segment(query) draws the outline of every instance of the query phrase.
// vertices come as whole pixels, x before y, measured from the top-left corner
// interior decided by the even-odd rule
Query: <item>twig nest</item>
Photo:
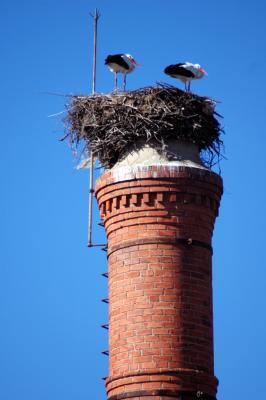
[[[216,117],[218,115],[215,111],[215,103],[212,99],[185,92],[172,86],[160,85],[129,92],[121,92],[104,95],[100,94],[88,96],[73,96],[67,106],[68,112],[66,120],[66,137],[70,138],[71,145],[76,146],[80,143],[85,141],[85,148],[93,153],[97,157],[104,168],[112,168],[116,162],[131,152],[137,150],[139,146],[148,143],[159,151],[165,151],[169,141],[176,140],[191,142],[197,145],[200,151],[204,151],[205,163],[212,167],[216,158],[220,159],[222,142],[220,136],[223,131]]]

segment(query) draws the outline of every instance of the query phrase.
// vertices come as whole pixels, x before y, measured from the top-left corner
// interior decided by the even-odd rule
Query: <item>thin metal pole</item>
[[[100,12],[96,8],[94,14],[90,14],[93,19],[94,23],[94,35],[93,54],[93,67],[92,86],[92,94],[95,94],[96,88],[96,72],[97,54],[97,37],[98,21],[100,17]]]
[[[93,155],[91,151],[90,166],[90,182],[89,201],[89,209],[88,228],[88,246],[91,247],[92,247],[92,217],[93,199],[94,190],[93,183],[93,162],[94,164]]]
[[[93,208],[93,196],[94,192],[93,177],[93,172],[94,158],[93,153],[94,152],[90,151],[90,180],[89,201],[89,205],[88,228],[88,247],[92,247],[92,226],[93,222],[92,218]],[[93,25],[94,29],[94,33],[93,56],[93,64],[92,85],[92,94],[95,94],[96,88],[96,71],[97,49],[97,35],[98,19],[100,18],[100,14],[98,10],[96,8],[94,14],[90,14],[93,19],[94,23]]]

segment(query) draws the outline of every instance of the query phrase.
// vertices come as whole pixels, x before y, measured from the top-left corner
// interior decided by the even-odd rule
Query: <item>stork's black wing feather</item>
[[[123,59],[122,54],[118,54],[114,55],[108,55],[106,59],[105,60],[105,65],[107,65],[113,63],[118,65],[125,69],[129,69],[129,67],[126,61]]]
[[[185,68],[183,63],[177,63],[179,64],[170,65],[165,68],[164,73],[171,76],[182,76],[190,78],[192,78],[196,76],[189,70]]]

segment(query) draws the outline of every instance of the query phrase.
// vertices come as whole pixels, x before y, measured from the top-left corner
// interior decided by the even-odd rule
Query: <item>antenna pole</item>
[[[97,53],[97,37],[98,21],[100,17],[100,13],[98,9],[96,7],[94,14],[90,14],[93,19],[94,33],[93,55],[93,66],[92,85],[92,94],[95,94],[96,88],[96,71]]]
[[[93,170],[94,158],[93,153],[94,152],[90,151],[90,181],[89,186],[90,184],[89,199],[89,205],[88,228],[88,247],[92,247],[92,216],[94,187],[93,184]],[[95,9],[94,15],[90,13],[90,15],[93,19],[94,34],[93,53],[93,60],[92,83],[92,94],[95,94],[96,88],[96,72],[97,50],[97,37],[98,19],[100,18],[100,14],[99,10]]]

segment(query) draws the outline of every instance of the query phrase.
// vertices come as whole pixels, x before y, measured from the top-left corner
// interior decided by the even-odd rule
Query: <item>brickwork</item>
[[[106,173],[97,180],[96,195],[108,240],[109,324],[109,376],[106,381],[107,394],[110,400],[121,400],[126,398],[147,400],[151,399],[215,399],[218,382],[214,375],[213,356],[212,277],[212,252],[211,241],[215,219],[217,215],[222,191],[222,182],[219,176],[209,171],[190,167],[151,166],[145,167],[125,168]]]

